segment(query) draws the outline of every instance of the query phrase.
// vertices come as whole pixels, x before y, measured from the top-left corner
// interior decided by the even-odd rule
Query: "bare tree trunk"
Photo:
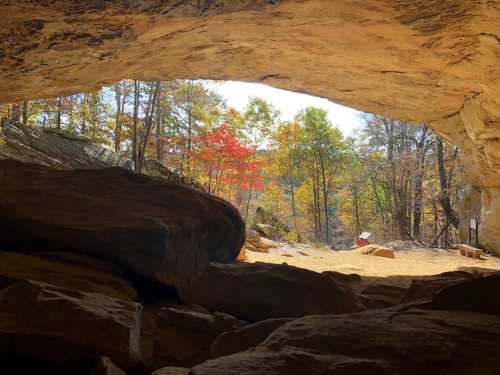
[[[444,156],[444,147],[442,139],[438,139],[437,144],[437,155],[438,163],[439,175],[441,190],[439,199],[447,220],[451,224],[458,229],[459,221],[458,216],[451,206],[450,194],[450,190],[448,184],[445,161]]]
[[[146,151],[151,131],[153,114],[155,109],[156,103],[157,98],[160,90],[160,81],[156,81],[156,83],[151,100],[148,104],[145,120],[145,134],[139,149],[138,161],[139,173],[143,169],[146,156]]]
[[[291,193],[292,212],[295,232],[299,238],[301,236],[298,232],[297,222],[296,217],[296,211],[295,196],[293,176],[293,167],[291,157],[289,152],[289,182]]]
[[[253,177],[250,182],[249,192],[248,195],[245,211],[245,217],[244,215],[245,221],[248,217],[248,214],[252,196],[253,190]],[[256,134],[254,130],[253,144],[255,148],[254,149],[252,160],[253,161],[255,161],[257,154]]]
[[[81,132],[84,136],[85,135],[87,130],[86,127],[86,120],[88,112],[87,113],[88,107],[88,96],[87,94],[83,94],[83,98],[81,106],[83,110],[83,112],[81,116],[82,117]]]
[[[313,203],[312,210],[314,221],[314,239],[317,241],[319,237],[319,225],[317,213],[317,203],[316,205],[317,198],[316,191],[317,191],[315,175],[314,171],[315,165],[315,163],[314,158],[309,166],[309,167],[311,174],[312,183],[312,187]]]
[[[316,159],[314,156],[313,160],[311,173],[312,171],[313,191],[314,216],[315,222],[315,241],[321,241],[322,229],[320,201],[320,191],[319,172],[317,164],[318,164]]]
[[[249,191],[246,204],[245,213],[245,219],[249,218],[248,217],[248,214],[251,200],[253,191],[253,186],[252,181],[250,184]]]
[[[313,177],[313,184],[312,188],[313,198],[313,210],[314,222],[314,226],[315,240],[318,240],[319,236],[319,226],[317,212],[317,207],[316,202],[317,198],[316,193],[315,179]]]
[[[423,198],[423,183],[424,169],[426,150],[426,139],[428,131],[428,127],[424,126],[420,140],[416,143],[417,165],[417,169],[415,177],[414,205],[414,210],[413,215],[414,219],[413,224],[413,232],[414,236],[417,240],[421,240],[421,231],[420,224],[422,220]]]
[[[99,117],[99,93],[94,93],[93,95],[92,93],[93,101],[93,107],[94,105],[92,116],[93,114],[92,128],[91,130],[92,138],[97,138],[100,130]]]
[[[354,206],[355,226],[356,238],[358,238],[360,234],[361,230],[360,218],[359,211],[359,203],[358,190],[356,186],[352,185],[353,186],[349,186],[350,188],[353,199]]]
[[[318,216],[318,232],[319,230],[317,241],[321,241],[322,234],[321,215],[321,206],[320,187],[319,174],[319,170],[317,160],[315,163],[315,177],[316,183],[315,181],[316,193],[316,197],[317,195],[316,202],[316,208]]]
[[[11,119],[14,124],[16,124],[20,122],[20,105],[17,103],[13,104],[12,105]]]
[[[133,122],[133,126],[132,149],[132,159],[134,163],[134,169],[138,172],[138,160],[137,149],[138,151],[137,142],[138,135],[137,133],[138,117],[139,101],[140,83],[136,80],[134,80],[134,99]]]
[[[56,100],[57,108],[56,126],[59,131],[61,128],[61,118],[62,106],[61,99],[59,96]]]
[[[27,126],[28,120],[28,101],[23,101],[22,112],[23,126]]]
[[[377,206],[379,210],[381,217],[383,226],[384,224],[385,226],[386,219],[385,221],[385,216],[380,198],[376,187],[375,180],[375,179],[371,174],[370,178],[373,191],[375,198],[376,198]]]
[[[188,131],[185,157],[186,161],[186,174],[190,174],[191,170],[190,169],[190,164],[191,156],[190,154],[192,150],[192,102],[193,86],[192,81],[189,81],[188,85],[187,100],[187,105],[188,127]],[[248,212],[248,207],[247,210]]]
[[[115,90],[116,112],[116,117],[115,122],[116,120],[115,129],[115,152],[119,154],[121,147],[121,126],[120,122],[121,108],[121,90],[120,85],[119,83],[114,85]]]
[[[414,210],[413,215],[414,219],[413,224],[413,232],[414,236],[417,240],[421,240],[421,234],[420,225],[422,217],[423,199],[423,180],[424,168],[425,152],[423,147],[417,149],[417,172],[415,178],[414,203]]]
[[[323,199],[323,200],[325,220],[325,235],[326,243],[330,243],[330,231],[329,224],[328,203],[328,197],[326,185],[324,162],[322,153],[320,150],[319,157],[322,176]]]
[[[161,100],[157,99],[156,112],[156,159],[161,162],[163,161],[163,155],[161,147],[161,137],[163,129],[162,119],[161,114]]]

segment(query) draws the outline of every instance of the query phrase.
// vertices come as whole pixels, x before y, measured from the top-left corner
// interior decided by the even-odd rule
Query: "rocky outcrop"
[[[460,146],[462,154],[466,156],[462,158],[469,182],[473,186],[472,195],[468,196],[460,210],[462,223],[460,228],[462,237],[468,242],[468,225],[471,218],[479,219],[479,245],[495,253],[500,254],[500,214],[500,168],[497,161],[498,157],[498,142],[497,125],[500,121],[499,106],[484,100],[478,95],[475,99],[466,101],[462,110],[454,116],[438,122],[433,126],[436,131],[451,142]]]
[[[80,135],[50,128],[44,129],[24,126],[5,121],[0,128],[0,159],[12,159],[24,162],[44,165],[59,169],[96,169],[110,167],[120,167],[132,170],[133,163],[129,160],[104,147],[94,143],[88,138]]]
[[[66,254],[43,254],[43,257],[10,252],[0,252],[0,278],[11,280],[31,280],[38,281],[77,291],[100,293],[111,297],[133,301],[137,298],[137,292],[128,281],[120,276],[120,270],[91,258],[64,256]]]
[[[3,285],[0,294],[0,356],[2,364],[2,371],[11,367],[18,373],[26,373],[34,363],[47,364],[65,369],[69,372],[80,370],[92,365],[99,356],[107,356],[122,369],[130,370],[140,365],[142,358],[140,347],[141,307],[135,303],[110,297],[97,293],[75,291],[44,283],[32,281],[13,281],[10,285]]]
[[[290,232],[290,228],[285,224],[280,221],[272,212],[261,207],[257,207],[256,211],[255,220],[256,226],[263,224],[271,226],[275,229],[277,234],[281,237]]]
[[[282,232],[276,227],[274,227],[270,225],[261,223],[257,223],[254,227],[255,231],[257,231],[259,235],[265,238],[272,240],[282,240],[283,238]]]
[[[447,373],[478,374],[495,374],[500,364],[500,343],[496,338],[500,333],[500,316],[463,312],[438,311],[411,309],[406,310],[370,310],[364,313],[344,315],[322,315],[305,317],[288,323],[277,329],[262,343],[254,349],[209,361],[194,367],[191,371],[192,375],[239,374],[251,375],[330,374],[438,374]]]
[[[59,251],[86,255],[112,263],[139,277],[174,285],[178,285],[201,272],[210,261],[231,262],[236,258],[243,243],[245,231],[243,220],[237,210],[228,203],[192,187],[137,174],[118,168],[95,170],[55,170],[47,167],[8,160],[0,160],[0,240],[5,248],[15,251]]]
[[[0,159],[10,159],[28,163],[40,164],[58,169],[99,169],[111,167],[119,167],[130,170],[134,169],[133,161],[117,153],[105,146],[94,143],[90,138],[68,131],[49,128],[39,128],[15,124],[10,120],[3,118],[0,130]],[[157,160],[146,160],[142,172],[147,175],[158,177],[171,181],[191,185],[197,185],[195,181],[189,181],[184,179]]]
[[[349,286],[337,283],[329,277],[312,271],[283,265],[258,263],[220,264],[213,263],[189,285],[180,289],[181,298],[186,301],[196,303],[215,311],[222,311],[244,320],[252,322],[273,318],[298,317],[310,314],[344,313],[362,310],[364,307]]]

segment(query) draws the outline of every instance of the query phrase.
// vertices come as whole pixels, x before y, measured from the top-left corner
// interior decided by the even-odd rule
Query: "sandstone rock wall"
[[[0,103],[38,97],[47,97],[91,90],[124,78],[135,78],[143,80],[188,78],[227,79],[261,82],[282,88],[318,95],[358,109],[404,120],[426,122],[434,129],[462,147],[466,156],[465,160],[472,184],[482,189],[486,205],[482,213],[482,237],[487,248],[499,252],[500,231],[496,230],[500,215],[495,208],[498,204],[500,139],[500,6],[499,0],[369,0],[361,2],[354,0],[253,0],[221,1],[96,0],[89,2],[76,2],[65,0],[1,0],[2,27],[0,31]]]
[[[492,101],[477,97],[466,101],[462,110],[457,114],[448,118],[431,124],[434,130],[451,142],[460,146],[462,153],[461,157],[467,172],[468,181],[480,194],[480,206],[479,213],[480,227],[479,239],[482,246],[500,255],[500,140],[500,106],[496,106]],[[470,218],[461,216],[467,227]],[[463,227],[461,231],[468,232]]]

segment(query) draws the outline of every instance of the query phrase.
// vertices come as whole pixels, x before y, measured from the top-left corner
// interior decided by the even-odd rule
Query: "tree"
[[[426,156],[434,140],[428,127],[424,125],[421,125],[416,136],[412,138],[415,144],[416,150],[416,161],[415,184],[414,191],[413,234],[416,239],[421,241],[421,233],[420,228],[423,206],[423,181],[425,169],[425,164]]]
[[[263,189],[262,178],[260,174],[262,166],[262,162],[251,159],[255,151],[250,147],[244,145],[233,134],[228,124],[222,124],[221,126],[198,137],[195,141],[200,145],[192,153],[192,159],[203,166],[204,174],[204,185],[206,190],[210,193],[218,195],[226,195],[229,200],[234,187],[245,190],[252,186],[256,189]]]
[[[146,158],[146,150],[151,132],[154,112],[156,107],[156,101],[161,89],[161,81],[156,81],[150,88],[149,97],[145,111],[144,126],[144,133],[142,141],[139,146],[137,159],[138,161],[138,171],[142,172]]]
[[[315,207],[315,217],[316,239],[322,239],[327,243],[331,241],[330,224],[329,190],[337,171],[335,167],[342,159],[345,155],[345,150],[342,133],[336,128],[334,128],[328,118],[327,112],[321,109],[312,107],[308,107],[297,115],[296,120],[303,127],[301,145],[302,152],[306,158],[313,184],[312,184]],[[322,214],[320,207],[321,203],[323,206],[323,211],[324,223],[321,222]]]
[[[290,197],[293,221],[293,227],[299,238],[300,234],[297,222],[297,212],[295,200],[295,185],[296,175],[295,171],[299,163],[299,151],[301,135],[300,125],[294,122],[295,123],[281,123],[276,130],[272,134],[272,145],[273,149],[272,160],[276,168],[274,173],[284,179],[288,185],[290,190]]]
[[[272,130],[275,122],[279,115],[279,112],[274,109],[275,108],[263,99],[254,97],[250,99],[244,113],[244,121],[246,126],[246,130],[253,148],[254,152],[252,159],[254,161],[256,160],[258,147],[257,140],[261,143],[265,141]],[[249,218],[249,209],[252,197],[253,190],[253,186],[251,183],[248,190],[248,195],[244,217]]]
[[[442,139],[437,139],[437,161],[439,174],[439,178],[441,191],[440,190],[439,200],[444,211],[446,219],[446,223],[442,230],[440,235],[444,233],[444,241],[445,243],[449,241],[447,230],[451,223],[457,230],[459,225],[460,220],[457,214],[452,207],[450,196],[450,191],[449,180],[447,176],[447,171],[445,158],[444,153],[444,144]],[[456,157],[459,149],[455,149],[453,160],[457,158]],[[438,236],[435,241],[440,237]]]
[[[139,109],[140,91],[140,82],[134,79],[134,95],[133,118],[133,127],[132,150],[132,159],[134,163],[134,167],[137,172],[138,170],[138,113]]]

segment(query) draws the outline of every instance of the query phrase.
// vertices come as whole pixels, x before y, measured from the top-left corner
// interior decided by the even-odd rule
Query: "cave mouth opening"
[[[480,215],[473,204],[463,205],[474,190],[465,180],[461,149],[445,141],[425,124],[406,122],[354,110],[321,98],[247,82],[194,80],[154,81],[123,80],[98,91],[48,99],[40,99],[0,106],[1,115],[32,129],[43,129],[44,133],[61,134],[78,142],[79,137],[105,147],[108,161],[114,160],[126,168],[140,168],[148,174],[172,176],[228,201],[237,208],[247,224],[247,241],[239,257],[249,262],[283,263],[320,272],[333,271],[375,278],[387,278],[397,283],[407,284],[412,276],[420,276],[484,266],[484,261],[462,257],[454,247],[459,242],[480,242],[464,223]],[[362,232],[370,232],[369,243],[381,245],[381,249],[369,250],[381,256],[362,255],[355,247]],[[488,261],[490,268],[500,268],[494,261]]]

